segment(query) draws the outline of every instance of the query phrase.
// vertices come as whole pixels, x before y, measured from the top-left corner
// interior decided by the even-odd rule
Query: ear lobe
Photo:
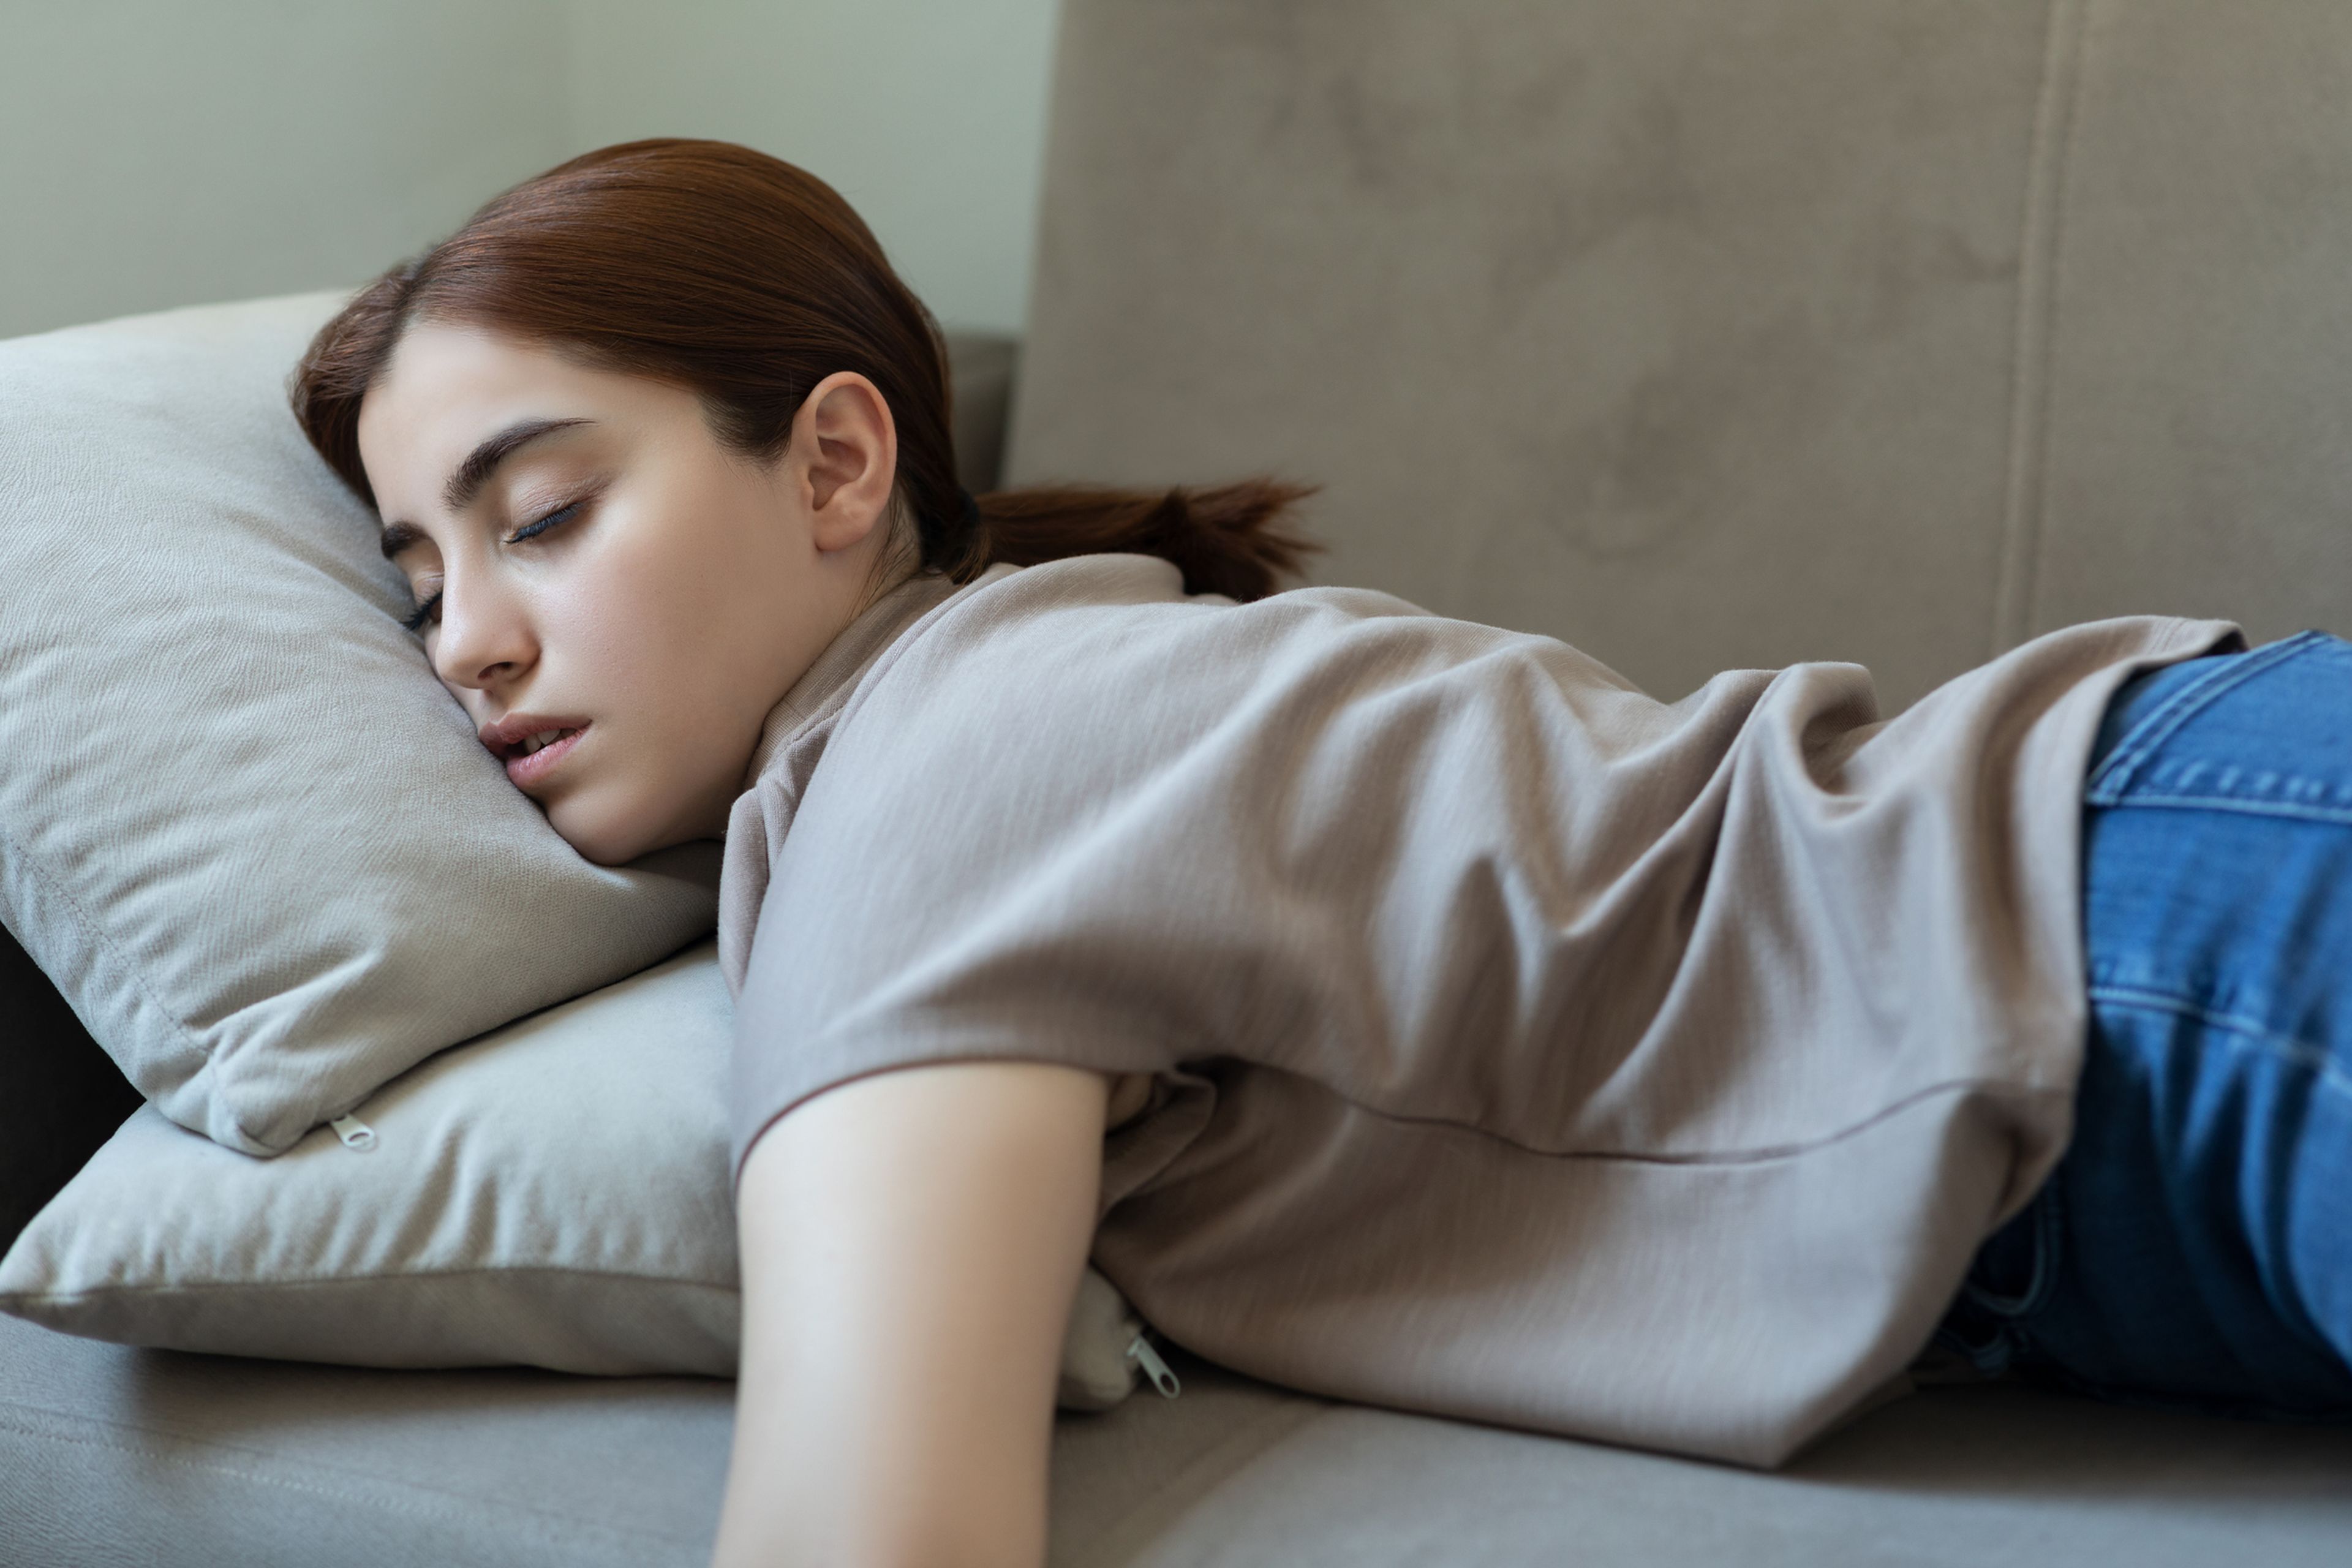
[[[804,455],[816,542],[822,550],[845,549],[865,538],[883,515],[896,479],[896,426],[886,400],[868,379],[854,372],[838,372],[822,380],[811,392],[794,419],[794,440]]]

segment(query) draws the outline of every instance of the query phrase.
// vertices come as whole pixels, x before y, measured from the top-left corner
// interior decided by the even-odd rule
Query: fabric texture
[[[936,610],[955,590],[945,578],[924,574],[898,584],[836,637],[769,714],[747,771],[743,792],[731,805],[721,865],[718,942],[724,974],[730,991],[740,993],[749,958],[751,939],[769,888],[771,869],[839,712],[862,676],[900,637]],[[992,567],[972,585],[1003,579],[1013,568]]]
[[[185,1131],[149,1109],[134,1114],[0,1258],[0,1310],[69,1333],[144,1346],[378,1367],[527,1365],[583,1373],[734,1375],[740,1306],[723,1096],[733,1011],[712,944],[706,943],[636,976],[509,1026],[415,1068],[359,1109],[361,1149],[322,1127],[275,1160],[255,1160]],[[1091,1270],[1065,1341],[1058,1400],[1067,1409],[1105,1409],[1127,1397],[1138,1380],[1129,1349],[1141,1327],[1113,1287]]]
[[[141,1092],[171,1120],[247,1153],[275,1153],[435,1051],[652,964],[711,930],[716,862],[700,848],[666,854],[631,870],[597,868],[580,857],[511,784],[400,624],[408,595],[376,546],[376,521],[305,446],[284,400],[286,375],[340,295],[312,294],[89,326],[0,343],[0,529],[10,560],[0,578],[0,918]]]
[[[2244,653],[2189,661],[2137,679],[2119,695],[2102,730],[2086,793],[2084,921],[2092,1016],[2074,1141],[2040,1194],[1986,1245],[1940,1337],[1991,1373],[2010,1367],[2077,1392],[2147,1405],[2274,1418],[2352,1419],[2352,643],[2313,632]]]
[[[755,847],[773,858],[754,930],[721,939],[742,960],[734,1070],[737,1160],[771,1118],[845,1078],[929,1060],[1020,1057],[1156,1077],[1155,1104],[1108,1140],[1096,1262],[1159,1330],[1219,1363],[1312,1392],[1765,1465],[1903,1385],[1980,1241],[2029,1198],[2063,1146],[2084,1024],[2075,802],[2105,697],[2133,672],[2233,640],[2229,625],[2147,619],[2079,626],[2039,639],[1881,722],[1866,672],[1849,665],[1729,672],[1669,706],[1559,641],[1437,617],[1375,592],[1309,588],[1244,605],[1183,595],[1176,568],[1153,557],[1102,555],[1004,571],[949,595],[917,579],[869,614],[906,630],[811,695],[730,823],[730,879]]]
[[[1048,1560],[1058,1568],[1425,1568],[1433,1563],[1550,1566],[1568,1551],[1591,1568],[1879,1568],[1890,1563],[1998,1568],[2116,1563],[2179,1568],[2243,1560],[2275,1568],[2332,1568],[2352,1552],[2352,1432],[2271,1429],[2126,1412],[2005,1384],[1927,1391],[1878,1411],[1772,1474],[1341,1405],[1281,1392],[1179,1357],[1185,1395],[1062,1419],[1055,1430]],[[131,1351],[0,1319],[0,1563],[36,1568],[312,1568],[325,1552],[373,1568],[706,1568],[718,1516],[733,1412],[732,1388],[709,1379],[581,1379],[537,1372],[388,1373]]]
[[[321,1126],[276,1159],[256,1160],[188,1132],[148,1109],[137,1113],[34,1221],[0,1263],[0,1309],[60,1331],[136,1344],[244,1355],[392,1367],[526,1364],[591,1373],[733,1373],[738,1319],[732,1214],[726,1182],[724,1072],[733,1010],[707,942],[637,976],[518,1022],[418,1066],[359,1108],[372,1146],[355,1150]]]
[[[2352,634],[2343,580],[2343,365],[2352,355],[2352,139],[2344,127],[2352,43],[2339,0],[1193,0],[1181,5],[1066,0],[1057,50],[1031,311],[1007,478],[1170,485],[1267,472],[1323,486],[1305,521],[1333,550],[1314,565],[1318,580],[1389,590],[1446,615],[1561,637],[1660,696],[1680,696],[1723,669],[1850,658],[1872,670],[1888,712],[2041,631],[2124,614],[2221,616],[2268,639],[2307,626]]]

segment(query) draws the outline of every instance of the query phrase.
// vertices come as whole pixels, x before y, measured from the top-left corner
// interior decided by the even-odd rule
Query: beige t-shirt
[[[1333,1395],[1767,1466],[1905,1383],[1982,1238],[2026,1201],[2063,1149],[2085,1017],[2077,899],[2081,779],[2107,696],[2131,674],[2231,639],[2229,624],[2147,617],[2069,627],[2015,649],[1882,723],[1866,671],[1843,663],[1723,673],[1675,703],[1659,702],[1560,641],[1434,616],[1378,592],[1310,587],[1245,605],[1183,595],[1177,570],[1154,557],[1105,555],[903,585],[855,623],[779,708],[730,827],[719,936],[738,999],[736,1155],[778,1114],[835,1083],[891,1067],[962,1058],[1034,1058],[1151,1078],[1150,1103],[1108,1139],[1096,1264],[1176,1342],[1249,1374]]]

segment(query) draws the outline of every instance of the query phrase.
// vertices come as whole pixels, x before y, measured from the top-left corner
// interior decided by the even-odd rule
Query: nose
[[[436,672],[448,685],[486,691],[513,683],[535,666],[539,649],[525,606],[510,593],[503,591],[493,576],[477,574],[462,584],[454,574],[445,582],[433,657]]]

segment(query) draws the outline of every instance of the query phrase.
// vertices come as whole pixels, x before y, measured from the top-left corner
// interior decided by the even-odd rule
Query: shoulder
[[[1297,588],[1244,604],[1215,594],[1186,594],[1179,567],[1161,557],[1129,553],[1099,553],[1071,557],[1010,570],[1001,568],[944,605],[906,648],[939,658],[968,653],[979,645],[1016,646],[1030,638],[1116,638],[1146,628],[1208,642],[1248,642],[1270,627],[1406,619],[1452,626],[1406,600],[1376,590],[1332,586]]]
[[[1604,667],[1555,639],[1432,615],[1393,595],[1353,588],[1308,587],[1246,603],[1184,595],[1175,568],[1153,557],[1097,555],[1019,570],[950,605],[867,680],[843,711],[780,856],[831,898],[910,897],[936,906],[989,898],[988,889],[1118,858],[1133,871],[1218,837],[1229,838],[1300,799],[1355,800],[1384,773],[1436,779],[1418,760],[1449,749],[1507,746],[1548,722],[1639,742],[1675,718]],[[1419,796],[1397,795],[1390,809],[1404,813]]]
[[[865,684],[843,716],[843,730],[865,729],[867,742],[921,747],[963,740],[988,724],[1078,725],[1079,734],[1116,732],[1148,716],[1164,724],[1186,713],[1228,710],[1254,691],[1298,687],[1328,700],[1412,672],[1467,663],[1501,650],[1561,655],[1606,685],[1624,682],[1556,640],[1444,617],[1383,591],[1345,586],[1309,586],[1241,604],[1217,595],[1186,595],[1178,567],[1157,556],[1097,553],[1021,568],[950,601]],[[887,713],[887,740],[874,732]]]

